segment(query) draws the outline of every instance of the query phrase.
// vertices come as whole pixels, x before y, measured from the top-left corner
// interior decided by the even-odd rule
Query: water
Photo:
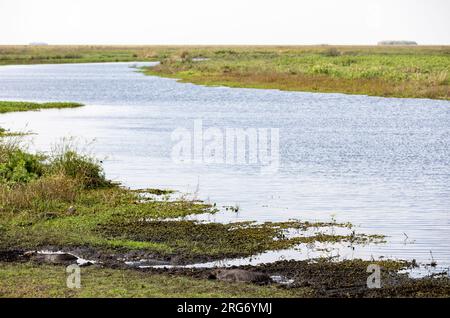
[[[436,261],[442,269],[450,267],[450,102],[420,99],[402,99],[262,90],[207,87],[178,83],[174,80],[142,75],[131,67],[143,63],[107,63],[103,64],[88,64],[13,66],[0,66],[0,100],[53,101],[70,101],[86,103],[84,108],[8,114],[0,115],[0,126],[13,130],[32,131],[37,134],[27,137],[33,149],[48,150],[63,137],[76,136],[79,143],[91,143],[90,150],[104,160],[107,176],[133,188],[157,187],[174,189],[190,193],[202,199],[224,205],[239,206],[239,213],[223,212],[205,219],[220,221],[256,220],[261,221],[279,221],[291,219],[349,221],[358,226],[358,232],[388,235],[388,244],[364,246],[351,251],[351,257],[384,257],[415,259],[420,262]],[[280,129],[280,168],[274,175],[262,175],[258,165],[180,164],[173,162],[171,133],[177,128],[192,130],[196,119],[201,119],[205,129],[209,127],[262,128],[271,127]],[[281,257],[299,258],[300,251],[282,251]]]

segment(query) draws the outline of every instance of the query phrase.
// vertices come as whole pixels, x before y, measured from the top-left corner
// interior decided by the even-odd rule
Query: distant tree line
[[[382,41],[378,42],[378,45],[418,45],[418,43],[414,41]]]

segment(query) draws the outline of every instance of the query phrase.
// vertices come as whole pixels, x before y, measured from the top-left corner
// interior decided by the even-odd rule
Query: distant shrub
[[[214,54],[219,55],[236,55],[237,53],[236,51],[228,49],[221,49],[223,50],[218,50],[214,52]]]
[[[182,51],[179,56],[182,63],[183,62],[190,62],[192,59],[189,52],[187,51]]]
[[[417,46],[418,44],[417,42],[413,41],[404,41],[400,40],[402,41],[382,41],[378,42],[378,45],[382,46],[391,45],[395,46],[396,45],[402,46],[403,45],[410,45]]]
[[[341,52],[336,48],[330,48],[326,50],[325,50],[323,54],[326,56],[331,57],[336,57],[341,55]]]
[[[189,56],[189,52],[187,51],[182,51],[180,54],[180,58],[184,59],[188,57]]]
[[[222,68],[222,72],[225,73],[230,73],[232,72],[232,68],[230,66],[226,65],[225,64]]]

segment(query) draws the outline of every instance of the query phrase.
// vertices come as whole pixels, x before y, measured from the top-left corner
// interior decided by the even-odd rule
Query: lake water
[[[367,258],[380,256],[414,259],[423,262],[437,261],[441,268],[450,267],[450,101],[384,98],[338,94],[324,94],[216,87],[204,87],[141,74],[134,67],[144,63],[107,63],[16,66],[0,66],[0,100],[51,101],[65,101],[82,102],[88,106],[74,109],[5,114],[0,116],[0,126],[13,130],[36,132],[26,138],[33,149],[48,150],[63,137],[75,136],[77,143],[104,159],[107,176],[133,188],[154,187],[176,189],[222,206],[239,206],[239,212],[223,212],[206,219],[221,221],[255,220],[260,221],[278,221],[292,219],[349,221],[358,226],[358,232],[388,235],[388,243],[357,248],[350,254]],[[275,174],[262,174],[259,165],[175,163],[171,155],[175,142],[170,138],[173,131],[182,127],[192,132],[195,120],[202,120],[203,128],[214,127],[224,132],[226,128],[279,128],[280,165]],[[300,257],[301,251],[284,251],[279,257]]]

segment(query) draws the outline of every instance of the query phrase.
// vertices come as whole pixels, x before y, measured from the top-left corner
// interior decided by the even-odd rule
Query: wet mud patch
[[[312,261],[282,261],[270,264],[266,264],[254,267],[243,267],[244,269],[253,268],[266,273],[282,275],[293,280],[293,283],[288,286],[288,288],[299,289],[306,287],[312,288],[315,297],[450,297],[450,281],[449,277],[426,277],[419,279],[410,278],[408,275],[399,273],[400,270],[411,267],[416,265],[410,262],[389,260],[381,261],[349,260],[337,262],[331,261],[327,259],[321,259]],[[374,264],[379,265],[381,270],[381,288],[368,288],[367,284],[367,280],[370,274],[367,267]]]

